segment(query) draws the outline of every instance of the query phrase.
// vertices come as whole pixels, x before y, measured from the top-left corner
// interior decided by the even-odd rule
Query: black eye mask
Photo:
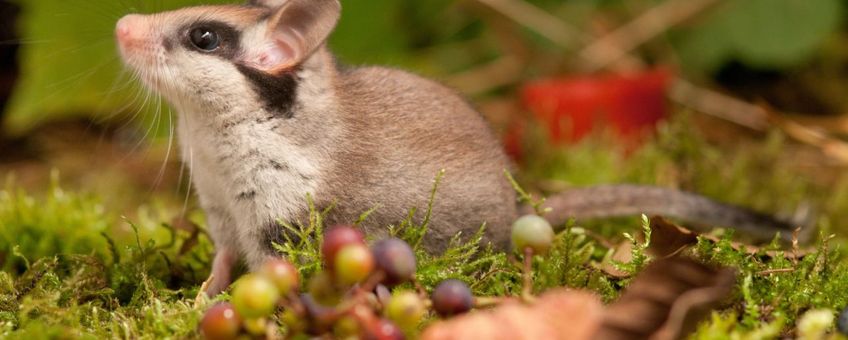
[[[240,49],[240,32],[233,27],[225,23],[216,21],[201,21],[188,25],[179,31],[181,32],[180,40],[185,48],[191,51],[218,56],[227,60],[234,61]]]
[[[286,72],[280,75],[272,75],[245,65],[240,61],[236,59],[241,50],[240,41],[241,32],[226,23],[215,21],[199,21],[186,26],[181,31],[180,41],[187,50],[215,56],[233,62],[259,95],[266,109],[273,114],[272,118],[291,118],[297,91],[296,69],[290,72]]]

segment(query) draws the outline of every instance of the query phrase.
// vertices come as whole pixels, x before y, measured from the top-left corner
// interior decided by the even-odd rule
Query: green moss
[[[194,233],[163,224],[157,209],[142,205],[133,222],[103,210],[102,201],[92,194],[62,190],[55,179],[52,188],[35,196],[15,187],[11,180],[0,193],[0,311],[0,337],[19,338],[196,338],[195,327],[204,307],[193,304],[200,284],[209,272],[212,246],[202,229]],[[848,302],[848,266],[844,238],[826,238],[831,232],[845,231],[848,218],[848,180],[832,187],[818,187],[811,181],[800,180],[797,171],[781,162],[784,140],[774,133],[761,144],[744,146],[728,153],[706,143],[684,118],[665,125],[656,140],[625,158],[599,137],[576,146],[536,151],[519,178],[530,187],[552,180],[572,185],[606,182],[633,182],[675,186],[694,190],[723,200],[740,203],[775,212],[791,210],[804,201],[820,211],[819,225],[823,230],[813,251],[798,260],[774,244],[754,254],[734,248],[729,230],[716,243],[702,236],[690,253],[708,262],[735,267],[739,274],[738,288],[692,337],[702,339],[759,338],[793,334],[797,319],[810,309],[841,310]],[[648,245],[634,234],[650,228],[636,217],[588,223],[570,223],[559,232],[548,256],[533,258],[535,293],[558,286],[593,290],[606,301],[614,300],[629,281],[607,276],[599,267],[610,251],[597,237],[615,242],[629,239],[633,244],[632,262],[616,264],[625,273],[637,273],[652,259],[644,252]],[[428,254],[416,246],[420,269],[417,278],[426,289],[449,277],[468,282],[476,294],[490,296],[520,294],[521,271],[514,254],[499,252],[479,244],[485,225],[474,235],[457,235],[444,254]],[[323,219],[328,211],[314,210],[304,225],[283,225],[299,236],[300,242],[275,246],[298,264],[302,275],[309,277],[319,269]],[[390,232],[417,246],[427,236],[428,218],[416,224],[411,210],[409,219],[389,228]]]

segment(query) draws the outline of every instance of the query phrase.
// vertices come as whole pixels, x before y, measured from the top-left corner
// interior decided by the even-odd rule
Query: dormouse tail
[[[732,228],[752,237],[757,241],[764,242],[772,240],[778,231],[784,241],[791,241],[794,229],[803,228],[798,240],[804,242],[810,236],[808,223],[783,220],[773,216],[737,206],[719,202],[696,194],[668,188],[625,184],[623,185],[606,185],[572,189],[549,197],[544,205],[552,210],[544,217],[555,225],[566,223],[571,217],[578,220],[602,218],[645,215],[658,215],[677,219],[699,226]]]

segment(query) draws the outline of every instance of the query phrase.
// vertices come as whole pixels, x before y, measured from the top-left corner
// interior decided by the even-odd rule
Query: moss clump
[[[0,337],[126,338],[196,338],[196,326],[205,304],[194,305],[196,293],[209,271],[212,247],[202,227],[196,230],[164,224],[155,209],[142,206],[132,222],[108,212],[94,195],[64,190],[55,184],[36,198],[10,183],[0,193],[0,312]],[[537,183],[581,184],[627,182],[667,185],[698,191],[725,201],[744,203],[768,211],[790,211],[805,202],[819,209],[821,233],[813,251],[798,259],[790,250],[774,252],[776,244],[754,253],[735,249],[727,232],[716,242],[702,237],[690,253],[704,260],[738,268],[740,278],[734,295],[700,327],[693,338],[769,337],[795,334],[795,325],[800,316],[811,309],[841,310],[848,302],[848,267],[844,238],[830,238],[828,233],[845,231],[848,220],[848,195],[840,194],[841,185],[819,187],[812,181],[799,181],[796,170],[782,160],[783,139],[776,133],[761,144],[742,146],[729,154],[707,144],[684,118],[666,125],[656,140],[626,157],[610,151],[610,146],[597,139],[568,148],[536,150],[521,178],[530,188],[544,188]],[[614,299],[629,281],[605,274],[600,265],[610,255],[609,245],[629,240],[633,244],[632,261],[615,265],[624,273],[637,273],[650,259],[636,233],[647,229],[647,222],[634,218],[567,225],[558,233],[548,256],[533,259],[535,292],[559,285],[595,291],[606,301]],[[470,283],[475,295],[515,295],[521,292],[521,270],[510,254],[479,245],[483,228],[477,234],[454,237],[446,253],[433,255],[415,247],[419,263],[418,280],[428,289],[444,279],[457,278]],[[286,225],[302,242],[277,245],[277,250],[289,255],[307,277],[318,270],[324,211],[314,211],[304,225]],[[414,245],[427,236],[427,223],[415,224],[411,218],[389,230]]]

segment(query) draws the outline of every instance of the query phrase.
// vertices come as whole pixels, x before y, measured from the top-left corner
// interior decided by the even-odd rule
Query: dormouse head
[[[338,0],[253,0],[245,5],[200,6],[149,15],[129,14],[118,21],[115,33],[123,60],[149,86],[177,104],[203,105],[232,96],[242,97],[248,91],[255,91],[258,79],[273,79],[293,72],[323,45],[339,19],[341,7]]]

